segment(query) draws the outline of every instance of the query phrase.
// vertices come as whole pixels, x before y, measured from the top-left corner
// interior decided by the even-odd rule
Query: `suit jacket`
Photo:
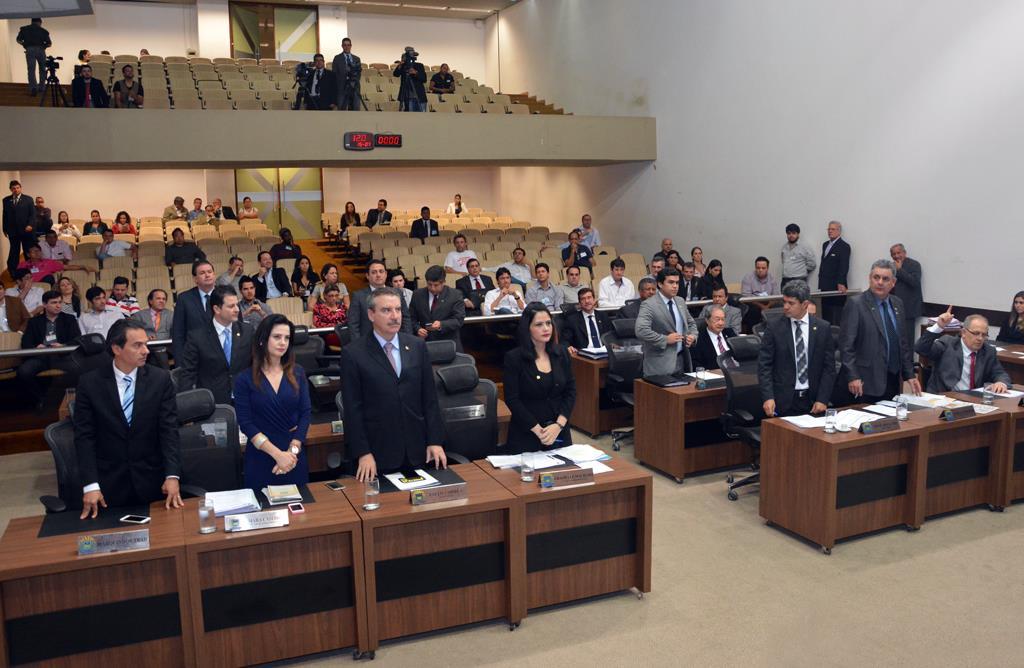
[[[270,276],[278,290],[282,293],[282,296],[292,296],[292,285],[286,271],[283,267],[274,267],[271,271]],[[251,276],[255,284],[256,298],[265,303],[267,299],[267,287],[265,277],[261,278],[256,273]]]
[[[506,453],[511,454],[548,449],[543,446],[531,430],[537,424],[545,426],[556,421],[559,415],[570,418],[575,402],[576,389],[570,356],[564,346],[554,345],[550,355],[551,375],[549,382],[545,382],[539,373],[533,360],[527,360],[518,347],[505,354],[503,375],[504,397],[511,412],[511,422],[509,426]],[[568,423],[559,436],[563,442],[552,444],[551,449],[573,444]]]
[[[373,227],[378,224],[390,224],[392,217],[391,212],[386,210],[382,213],[376,208],[367,212],[365,219],[367,227]]]
[[[440,321],[441,328],[439,332],[429,331],[426,341],[449,340],[454,341],[458,352],[462,352],[462,345],[460,335],[460,331],[466,315],[462,292],[445,286],[436,299],[433,312],[430,308],[428,288],[420,288],[414,291],[409,307],[412,326],[415,331],[425,323]]]
[[[473,288],[471,278],[467,275],[456,280],[456,288],[467,298],[471,300],[474,305],[474,309],[479,310],[483,299],[487,292],[494,289],[494,284],[492,279],[488,276],[481,274],[478,277],[483,285],[484,289],[478,290]]]
[[[847,277],[849,268],[851,249],[848,243],[840,237],[836,240],[827,256],[824,251],[828,248],[829,241],[823,242],[821,261],[819,266],[818,285],[818,290],[835,290],[839,284],[849,285]]]
[[[915,347],[917,353],[932,361],[933,369],[926,388],[928,392],[937,393],[952,391],[961,379],[965,362],[964,354],[960,335],[947,335],[925,331],[919,339]],[[1009,386],[1012,382],[1010,377],[999,362],[995,348],[986,344],[978,351],[975,363],[975,385],[979,387],[986,383],[1002,382]]]
[[[207,326],[191,332],[186,343],[183,356],[180,361],[179,391],[187,391],[196,387],[209,389],[213,394],[217,404],[231,404],[235,376],[251,366],[253,330],[252,326],[242,321],[236,321],[232,326],[232,344],[230,365],[226,360],[223,347],[211,320]]]
[[[691,300],[696,301],[710,298],[710,294],[706,290],[706,283],[700,278],[694,277],[690,280],[691,290]],[[681,278],[678,296],[684,299],[686,298],[686,280]]]
[[[767,322],[762,338],[758,362],[758,377],[762,401],[773,399],[776,403],[776,412],[780,415],[787,415],[793,403],[796,380],[796,358],[792,320],[785,316]],[[829,323],[812,315],[809,319],[809,332],[805,332],[807,349],[809,392],[814,401],[828,405],[837,375],[835,359],[835,345]]]
[[[908,257],[904,261],[901,269],[896,272],[897,281],[893,291],[904,303],[906,319],[915,319],[921,317],[923,300],[922,291],[922,268],[919,262]]]
[[[90,81],[90,86],[93,108],[108,108],[110,100],[104,85],[98,80],[93,77]],[[84,107],[86,94],[85,81],[82,77],[75,77],[72,82],[72,101],[74,107]]]
[[[14,203],[14,198],[12,194],[3,198],[3,232],[11,241],[23,238],[35,238],[35,233],[28,233],[24,231],[25,226],[34,225],[35,213],[34,198],[22,192],[16,207]]]
[[[237,220],[237,216],[234,211],[232,207],[226,205],[222,205],[221,210],[221,219],[226,220]]]
[[[878,396],[885,392],[887,374],[886,361],[886,341],[883,322],[873,294],[869,292],[847,297],[842,316],[839,343],[841,358],[847,381],[859,379],[863,381],[865,395]],[[896,316],[897,332],[900,338],[900,363],[902,380],[908,380],[913,377],[912,351],[909,342],[905,340],[905,332],[898,324],[904,317],[905,310],[902,301],[891,293],[889,298]]]
[[[677,357],[676,346],[667,344],[667,335],[675,331],[675,323],[660,292],[642,302],[636,322],[636,336],[641,340],[644,359],[643,364],[643,376],[672,374],[675,370]],[[678,296],[674,298],[675,307],[683,318],[684,334],[697,335],[697,327],[686,306],[685,300]]]
[[[154,502],[162,497],[161,488],[166,476],[181,476],[180,448],[174,386],[167,371],[151,365],[143,365],[137,372],[131,424],[127,422],[122,412],[112,364],[105,364],[80,376],[73,415],[75,445],[82,485],[98,483],[108,505],[119,506]]]
[[[141,323],[145,329],[147,335],[161,340],[171,338],[173,334],[173,310],[169,308],[165,308],[161,314],[160,325],[159,329],[156,329],[153,322],[152,309],[147,308],[139,311],[132,315],[131,317]]]
[[[402,79],[399,91],[398,99],[401,101],[405,99],[405,95],[409,92],[421,102],[427,102],[425,86],[427,79],[424,65],[420,63],[415,63],[411,66],[416,70],[416,74]],[[400,63],[393,71],[393,77],[402,77],[403,73],[403,67]],[[409,91],[406,90],[406,85],[411,85],[413,90]]]
[[[433,219],[425,220],[421,218],[413,221],[410,233],[410,238],[417,238],[424,240],[428,237],[435,237],[439,235],[439,226],[436,220]]]
[[[705,324],[698,327],[697,340],[691,350],[691,356],[694,367],[701,366],[707,369],[715,369],[719,368],[717,357],[719,353],[716,342],[712,340]],[[722,334],[726,340],[737,335],[735,329],[728,327],[724,327]]]
[[[175,316],[172,323],[172,353],[177,364],[182,363],[186,341],[189,334],[210,324],[212,317],[211,312],[203,308],[202,301],[198,288],[194,287],[179,294],[175,304]]]
[[[614,320],[623,319],[635,319],[638,317],[640,308],[643,300],[639,299],[635,299],[631,300],[627,300],[626,304],[617,311],[613,317]]]
[[[576,310],[563,317],[563,325],[560,335],[560,342],[566,346],[570,346],[578,349],[589,347],[589,335],[586,321],[582,311]],[[601,311],[594,311],[599,336],[611,330],[613,326],[607,314]]]
[[[330,109],[330,105],[338,105],[338,82],[337,75],[332,71],[327,71],[326,68],[321,76],[317,101],[318,103],[317,108],[323,110]],[[313,80],[317,69],[313,69],[309,74],[306,80],[307,89],[312,92],[313,86]],[[315,99],[311,97],[310,99],[311,103]]]
[[[367,287],[353,293],[348,314],[348,324],[353,340],[358,339],[369,332],[372,328],[367,315],[369,299],[371,289]],[[401,332],[414,335],[413,323],[408,306],[403,295],[401,302],[402,314]]]
[[[340,107],[342,102],[341,97],[344,92],[345,81],[348,74],[348,66],[346,61],[344,52],[336,55],[332,62],[332,71],[335,76],[335,91],[337,99],[336,104]],[[353,69],[361,73],[361,61],[359,57],[350,53],[353,64]],[[355,88],[354,95],[358,97],[361,91],[361,76],[355,80]]]
[[[406,461],[414,467],[422,467],[425,462],[427,445],[443,445],[445,433],[437,398],[433,373],[425,343],[417,337],[401,333],[397,335],[402,364],[400,377],[396,376],[392,365],[371,329],[341,350],[341,375],[346,447],[353,462],[368,453],[373,454],[380,473],[400,469]]]
[[[21,349],[32,349],[45,342],[46,326],[46,317],[45,312],[29,318],[21,339]],[[82,334],[77,320],[69,314],[62,312],[59,313],[55,322],[57,341],[62,344],[70,344]]]

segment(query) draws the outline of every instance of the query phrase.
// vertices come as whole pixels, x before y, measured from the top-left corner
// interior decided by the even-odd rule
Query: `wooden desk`
[[[629,426],[633,420],[633,407],[627,406],[602,409],[600,405],[601,390],[606,386],[608,367],[608,360],[592,360],[575,355],[571,357],[572,370],[575,378],[577,395],[575,405],[570,420],[570,424],[592,436],[620,427]]]
[[[167,511],[161,502],[151,506],[150,549],[83,557],[77,557],[77,533],[37,539],[43,516],[12,519],[0,543],[0,591],[2,595],[2,619],[0,641],[3,647],[0,666],[32,662],[50,665],[115,666],[175,666],[195,664],[183,541],[182,511]],[[141,527],[125,524],[126,530]],[[118,529],[96,532],[110,534]]]
[[[521,513],[517,514],[514,496],[473,464],[451,466],[469,485],[469,499],[421,506],[411,506],[408,492],[381,493],[379,510],[364,511],[364,486],[354,481],[343,490],[362,520],[369,656],[383,640],[502,617],[517,626],[521,619],[523,585],[514,566],[524,558],[514,553],[515,537],[523,531]]]
[[[1008,424],[1006,431],[1008,440],[999,462],[999,474],[1002,479],[1001,485],[1005,493],[998,506],[1003,507],[1009,506],[1013,502],[1024,497],[1024,408],[1018,405],[1019,399],[1002,399],[996,398],[993,403],[1006,413]],[[953,397],[975,403],[981,403],[982,399],[972,394],[953,393]]]
[[[998,342],[993,342],[998,346],[1007,349],[998,353],[998,359],[1010,376],[1014,384],[1020,384],[1024,385],[1024,356],[1020,356],[1012,353],[1019,352],[1024,352],[1024,345],[1014,344],[1005,344]]]
[[[652,503],[652,475],[618,457],[607,462],[615,471],[596,475],[594,485],[557,489],[543,489],[536,483],[522,483],[518,471],[495,469],[484,460],[475,462],[485,473],[499,482],[525,506],[525,532],[516,538],[524,543],[517,551],[526,555],[516,566],[526,585],[525,608],[532,609],[635,587],[642,594],[651,590]]]
[[[236,666],[256,664],[352,646],[366,647],[361,526],[359,519],[344,495],[315,483],[309,486],[317,502],[306,504],[303,514],[291,514],[288,527],[237,533],[223,533],[223,519],[218,519],[218,532],[203,535],[198,533],[197,499],[187,501],[185,511],[185,539],[190,578],[196,654],[200,666]]]
[[[1006,412],[995,412],[949,423],[939,420],[937,410],[913,411],[898,431],[866,436],[857,432],[825,434],[819,429],[800,429],[778,418],[762,421],[760,513],[765,519],[820,545],[827,554],[839,539],[899,525],[918,530],[927,517],[984,503],[1000,508],[1005,502],[1005,485],[1000,464],[1007,457],[1008,437]]]
[[[718,419],[725,408],[725,387],[697,391],[693,384],[679,387],[663,388],[639,379],[634,382],[634,395],[636,402],[636,416],[634,438],[634,454],[637,460],[671,475],[679,484],[691,472],[748,464],[752,458],[751,450],[739,441],[727,440],[718,425]]]

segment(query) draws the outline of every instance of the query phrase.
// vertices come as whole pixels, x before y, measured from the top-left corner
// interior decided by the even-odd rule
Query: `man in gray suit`
[[[167,294],[164,290],[157,288],[150,291],[147,298],[149,308],[141,310],[132,315],[132,318],[142,324],[149,339],[165,340],[171,338],[173,318],[173,309],[166,308]]]
[[[685,348],[693,345],[697,336],[697,326],[687,310],[685,299],[677,297],[681,273],[674,268],[669,267],[660,271],[657,277],[658,292],[641,303],[635,326],[636,337],[641,340],[644,358],[642,375],[647,376],[673,374],[685,370],[686,360]]]
[[[359,110],[361,105],[360,101],[361,89],[360,83],[361,77],[361,61],[359,57],[351,53],[352,41],[346,36],[342,41],[342,52],[333,58],[332,71],[336,77],[338,102],[336,107],[340,110]]]
[[[890,247],[890,254],[896,267],[896,284],[893,293],[903,301],[905,311],[904,321],[908,341],[912,347],[916,337],[915,327],[917,318],[921,317],[923,301],[922,290],[922,268],[919,262],[908,257],[904,244],[898,243]]]
[[[928,392],[939,393],[950,391],[968,391],[991,383],[993,392],[997,394],[1005,393],[1011,384],[1011,379],[999,362],[994,347],[986,345],[989,334],[989,323],[982,315],[970,315],[965,319],[959,336],[951,335],[943,336],[943,332],[953,318],[952,305],[948,310],[937,317],[936,322],[922,335],[915,348],[918,353],[932,361],[933,369],[927,385]]]
[[[890,398],[902,391],[902,381],[906,381],[914,394],[920,394],[922,387],[913,372],[912,349],[903,328],[904,308],[903,301],[891,293],[896,283],[896,266],[891,260],[880,259],[872,264],[869,274],[869,291],[849,297],[843,310],[839,346],[850,393],[861,401],[871,403]]]

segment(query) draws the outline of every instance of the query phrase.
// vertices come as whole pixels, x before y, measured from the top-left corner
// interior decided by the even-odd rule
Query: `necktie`
[[[395,350],[395,346],[390,341],[385,343],[384,348],[387,358],[396,374],[398,376],[398,368],[393,355],[393,351]]]
[[[161,318],[161,312],[157,311],[152,314],[154,326],[154,331],[155,333],[159,331]]]
[[[203,310],[209,313],[209,309],[208,300],[209,295],[201,293],[203,305]]]
[[[231,336],[231,329],[227,328],[222,333],[222,345],[226,361],[229,366],[231,362],[231,353],[232,349]]]
[[[129,425],[131,424],[133,412],[134,391],[131,377],[126,376],[124,380],[125,384],[124,397],[122,403],[122,410],[126,420]]]
[[[475,289],[479,290],[482,289],[482,285],[480,280],[478,277],[473,279]]]
[[[600,348],[600,338],[594,315],[591,314],[586,316],[588,321],[588,325],[592,348]]]
[[[717,335],[718,341],[718,349],[720,354],[725,354],[727,351],[725,347],[724,339],[720,333]]]
[[[887,371],[890,373],[898,373],[900,369],[900,340],[898,332],[893,321],[891,304],[888,300],[882,303],[882,317],[887,336]]]
[[[801,326],[803,321],[794,320],[795,334],[795,347],[797,367],[797,378],[799,383],[806,383],[808,379],[807,360],[805,344]]]
[[[85,99],[84,106],[88,108],[88,107],[92,107],[91,86],[91,81],[86,81],[85,90]]]
[[[668,308],[671,319],[673,323],[673,331],[678,333],[679,325],[677,321],[676,311],[674,303],[674,299],[670,299],[667,303]],[[676,349],[679,353],[682,349],[682,342],[676,343]]]
[[[352,63],[351,54],[345,53],[347,67],[352,67]]]
[[[433,295],[431,295],[431,297],[430,312],[433,313],[437,305],[438,300],[437,296]]]
[[[15,196],[13,202],[14,206],[17,206],[19,202],[20,198],[20,196]]]
[[[973,389],[976,387],[975,374],[976,362],[976,358],[977,354],[973,351],[970,356],[970,387],[967,389]]]
[[[319,80],[320,82],[321,71],[317,70],[314,79],[313,89],[311,93],[312,96],[319,96],[318,90]]]

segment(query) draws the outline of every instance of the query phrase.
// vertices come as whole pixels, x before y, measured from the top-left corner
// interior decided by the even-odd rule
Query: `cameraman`
[[[113,104],[114,108],[143,108],[144,98],[144,91],[141,81],[137,81],[134,77],[134,66],[126,64],[122,68],[123,80],[115,82],[112,91]]]
[[[34,96],[44,90],[46,80],[44,67],[45,61],[45,50],[52,45],[48,31],[42,28],[42,18],[32,18],[30,24],[21,27],[16,38],[17,43],[24,47],[28,71],[28,79],[30,91],[30,95]],[[35,74],[38,68],[38,82]]]
[[[92,67],[85,63],[80,70],[81,75],[72,81],[72,94],[73,106],[79,108],[109,108],[109,97],[104,86],[99,80],[92,78]]]
[[[342,52],[334,57],[332,67],[336,82],[337,108],[341,110],[360,110],[360,93],[361,62],[360,58],[351,53],[352,41],[347,37],[342,40]]]
[[[407,46],[403,52],[401,60],[394,69],[393,76],[402,78],[398,97],[401,111],[427,111],[427,99],[424,85],[427,80],[424,66],[416,61],[418,54],[413,47]]]
[[[454,78],[450,73],[450,69],[447,63],[443,63],[440,67],[440,71],[434,74],[431,79],[429,87],[431,93],[438,94],[439,98],[444,94],[454,94],[455,90],[455,82]]]
[[[325,70],[325,57],[319,53],[314,56],[314,66],[306,78],[305,85],[308,92],[306,99],[306,110],[336,110],[338,100],[336,79],[333,73]]]

